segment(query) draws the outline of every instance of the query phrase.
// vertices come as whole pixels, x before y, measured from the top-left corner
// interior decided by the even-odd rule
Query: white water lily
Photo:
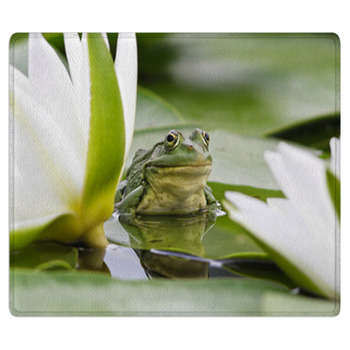
[[[10,235],[11,248],[19,248],[37,239],[53,239],[66,242],[82,240],[90,244],[103,246],[107,243],[103,230],[103,223],[112,214],[116,187],[119,180],[126,155],[132,140],[136,103],[137,71],[137,52],[135,35],[119,34],[116,59],[114,64],[108,48],[108,41],[106,35],[96,34],[83,34],[81,40],[77,34],[64,34],[64,40],[69,72],[55,51],[40,34],[30,34],[28,42],[28,77],[10,65],[10,115],[12,135],[11,160],[11,167],[13,171],[12,193],[10,190]]]
[[[280,143],[276,152],[265,152],[265,158],[271,170],[286,198],[269,198],[266,203],[260,200],[235,192],[226,192],[225,197],[230,202],[226,204],[230,218],[236,221],[246,228],[264,247],[282,269],[302,287],[330,298],[337,298],[339,294],[336,277],[337,273],[337,248],[339,229],[339,220],[330,193],[327,172],[332,172],[339,180],[339,140],[333,139],[331,143],[331,165],[307,151],[284,143]]]

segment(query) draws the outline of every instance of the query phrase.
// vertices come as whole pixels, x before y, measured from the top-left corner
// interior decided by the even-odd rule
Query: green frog
[[[127,172],[126,179],[119,185],[116,195],[116,207],[120,213],[125,213],[147,215],[187,215],[205,212],[215,213],[219,205],[212,193],[211,189],[206,183],[212,168],[212,158],[209,152],[210,139],[208,133],[203,130],[195,129],[189,137],[185,138],[179,130],[170,130],[166,135],[163,141],[157,143],[149,150],[141,149],[137,151]]]

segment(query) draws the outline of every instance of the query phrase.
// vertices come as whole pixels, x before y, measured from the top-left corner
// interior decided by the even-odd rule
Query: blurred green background
[[[139,84],[152,90],[176,107],[187,120],[198,124],[209,131],[220,128],[232,132],[253,136],[279,135],[315,147],[325,147],[327,137],[339,134],[339,41],[336,35],[330,34],[175,34],[162,35],[142,34],[138,36],[139,64]]]

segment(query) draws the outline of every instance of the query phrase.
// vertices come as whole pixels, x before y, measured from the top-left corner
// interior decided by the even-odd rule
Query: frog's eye
[[[209,134],[207,132],[203,131],[202,132],[202,137],[207,147],[209,145],[210,139]]]
[[[168,149],[172,149],[176,148],[179,142],[179,136],[177,132],[172,130],[167,135],[165,139],[165,144]]]

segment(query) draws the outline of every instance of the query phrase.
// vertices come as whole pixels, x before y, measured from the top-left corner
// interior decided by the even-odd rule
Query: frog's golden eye
[[[207,147],[209,145],[210,139],[209,134],[203,130],[202,133],[202,137]]]
[[[179,140],[179,136],[177,132],[173,130],[172,129],[167,135],[165,139],[165,144],[168,149],[173,149],[178,146]]]

